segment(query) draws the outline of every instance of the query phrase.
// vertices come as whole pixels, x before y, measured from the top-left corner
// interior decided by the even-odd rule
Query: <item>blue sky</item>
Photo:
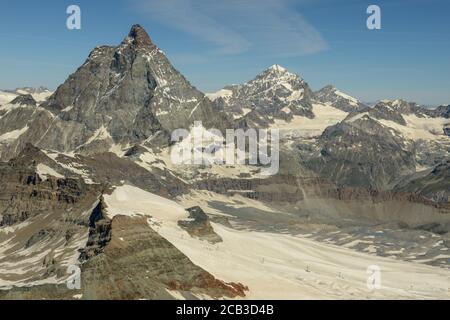
[[[227,84],[245,82],[272,64],[279,64],[300,75],[316,90],[329,83],[367,102],[388,98],[402,98],[426,104],[450,104],[450,0],[391,0],[387,1],[339,0],[106,0],[84,0],[10,1],[2,0],[0,14],[0,88],[9,89],[21,86],[45,86],[54,89],[82,64],[93,47],[104,44],[117,45],[135,22],[141,24],[178,69],[197,87],[204,92],[216,91]],[[382,11],[382,30],[372,32],[366,28],[366,10],[369,4],[378,4]],[[66,7],[72,4],[80,5],[82,12],[82,30],[69,31],[66,27]]]

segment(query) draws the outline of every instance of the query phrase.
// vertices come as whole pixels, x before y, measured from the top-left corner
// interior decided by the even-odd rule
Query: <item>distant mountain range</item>
[[[174,67],[141,26],[135,24],[119,46],[97,46],[82,65],[53,93],[44,88],[24,88],[0,93],[0,298],[69,299],[334,298],[448,298],[450,232],[450,105],[431,109],[404,100],[384,100],[370,106],[330,85],[314,92],[300,76],[274,64],[246,83],[227,86],[215,93],[206,95],[195,88]],[[170,141],[174,129],[192,130],[197,121],[205,128],[228,129],[264,128],[280,130],[280,170],[276,175],[261,178],[261,164],[227,164],[175,165],[170,158],[171,147],[178,142]],[[366,266],[382,263],[391,272],[383,281],[385,289],[370,295],[366,289]],[[71,290],[65,286],[70,265],[81,269],[81,290]],[[205,149],[223,147],[215,145],[201,145]]]

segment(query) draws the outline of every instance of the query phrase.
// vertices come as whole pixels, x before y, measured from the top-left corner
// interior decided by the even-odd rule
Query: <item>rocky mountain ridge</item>
[[[449,172],[450,136],[445,134],[449,124],[447,106],[428,111],[415,104],[398,100],[381,102],[371,108],[330,85],[314,93],[302,78],[275,64],[245,84],[229,86],[208,98],[189,83],[174,67],[141,26],[135,24],[120,45],[96,47],[84,63],[45,102],[39,102],[32,93],[19,95],[0,106],[0,185],[0,298],[130,299],[209,298],[242,298],[260,292],[255,274],[270,276],[276,274],[286,287],[306,283],[305,288],[318,283],[299,254],[309,249],[300,250],[298,234],[305,234],[325,242],[337,240],[336,244],[364,252],[398,257],[445,268],[450,229]],[[280,171],[271,177],[260,177],[261,166],[244,164],[226,165],[205,163],[198,165],[176,165],[170,159],[170,133],[177,128],[190,129],[195,121],[202,121],[204,127],[224,129],[256,127],[280,130]],[[65,286],[69,265],[79,266],[82,273],[82,290],[70,291]],[[256,238],[266,246],[254,260],[254,249],[245,246]],[[341,294],[348,289],[340,285],[326,285]],[[291,267],[295,278],[283,278]],[[280,260],[283,269],[271,269]],[[337,277],[334,268],[328,281]],[[306,270],[300,282],[297,275]],[[423,261],[415,254],[418,247]],[[401,243],[398,248],[388,243]]]

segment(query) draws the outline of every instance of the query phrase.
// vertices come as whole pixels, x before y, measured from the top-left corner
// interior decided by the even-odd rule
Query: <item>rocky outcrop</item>
[[[111,219],[108,218],[104,211],[104,204],[101,198],[97,205],[92,212],[89,221],[89,235],[88,240],[85,247],[80,250],[80,254],[79,261],[82,263],[97,255],[101,254],[106,246],[111,240]]]
[[[0,163],[0,225],[2,229],[0,233],[0,240],[2,251],[0,258],[0,281],[2,289],[9,284],[27,286],[37,284],[53,283],[64,280],[67,276],[67,269],[69,265],[77,260],[79,254],[78,250],[86,243],[90,213],[101,192],[101,185],[87,185],[82,179],[76,178],[41,177],[36,171],[36,165],[41,162],[50,161],[45,155],[29,145],[18,158],[6,163]]]
[[[194,207],[186,209],[189,213],[188,220],[182,220],[178,222],[178,225],[187,231],[191,236],[213,243],[221,242],[222,240],[220,236],[215,233],[210,223],[209,217],[206,214],[198,205]]]
[[[216,109],[210,101],[184,78],[171,64],[165,55],[150,39],[146,32],[137,24],[118,47],[103,46],[95,48],[81,67],[77,69],[35,113],[29,115],[21,128],[27,125],[27,132],[10,143],[2,153],[2,159],[9,159],[17,155],[27,142],[40,148],[56,150],[62,152],[74,152],[89,154],[108,151],[115,144],[123,145],[140,143],[162,133],[166,140],[165,145],[169,144],[170,133],[175,129],[188,128],[196,121],[201,121],[206,128],[215,128],[222,130],[232,127],[226,115]],[[0,128],[7,119],[0,118]]]
[[[446,159],[446,161],[436,166],[424,174],[417,174],[403,181],[396,186],[395,189],[402,192],[408,192],[413,193],[436,203],[443,204],[450,204],[450,161]]]
[[[23,152],[18,158],[7,163],[0,163],[0,226],[11,226],[18,223],[23,222],[30,218],[53,211],[68,209],[82,201],[82,195],[86,194],[92,188],[79,179],[64,179],[53,177],[49,177],[43,180],[35,170],[36,162],[39,158],[39,154],[33,151],[30,146],[31,153]],[[34,153],[36,159],[30,159]]]
[[[435,109],[428,109],[426,112],[427,115],[433,117],[440,117],[448,119],[450,118],[450,105],[444,106],[446,105],[441,105],[443,106],[440,106]]]
[[[111,239],[105,247],[103,252],[89,259],[82,267],[82,278],[83,298],[88,299],[174,299],[167,290],[173,290],[190,299],[195,299],[195,295],[205,295],[215,298],[244,296],[247,288],[240,284],[222,282],[203,270],[196,266],[185,256],[169,242],[160,236],[149,227],[145,218],[134,218],[123,216],[115,216],[112,221],[111,228]]]
[[[133,25],[129,33],[128,37],[132,39],[133,43],[133,45],[138,46],[152,46],[153,42],[152,41],[147,33],[140,25],[136,24],[137,25]]]

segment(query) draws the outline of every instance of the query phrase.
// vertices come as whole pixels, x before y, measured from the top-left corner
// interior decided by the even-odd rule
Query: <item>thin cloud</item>
[[[296,56],[315,53],[327,49],[327,44],[319,32],[298,12],[294,9],[290,0],[232,0],[222,1],[200,0],[139,0],[138,5],[139,10],[160,23],[196,37],[212,45],[210,53],[221,54],[240,54],[252,50],[275,56]]]

